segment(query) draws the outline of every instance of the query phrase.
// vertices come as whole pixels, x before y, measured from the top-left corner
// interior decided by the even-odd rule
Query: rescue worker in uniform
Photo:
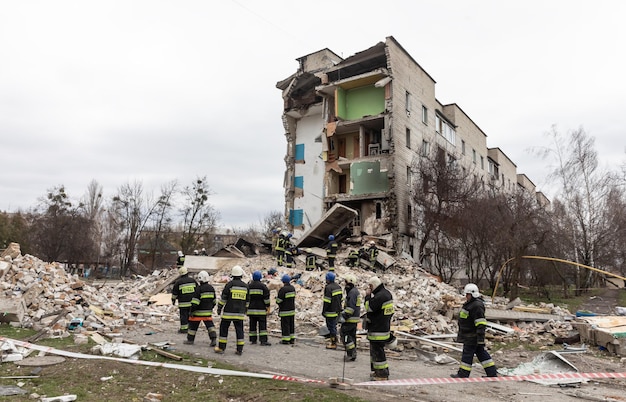
[[[468,283],[463,290],[466,300],[459,313],[458,326],[459,326],[457,342],[463,342],[463,348],[460,366],[457,373],[450,375],[454,378],[466,378],[470,376],[471,372],[474,355],[478,358],[485,372],[488,377],[497,377],[497,369],[493,360],[485,348],[485,331],[487,323],[485,316],[485,306],[477,285],[472,283]]]
[[[231,321],[235,327],[236,337],[236,354],[241,356],[245,342],[244,333],[244,323],[249,302],[249,292],[248,285],[242,281],[243,270],[238,264],[232,268],[231,272],[232,280],[225,285],[218,303],[217,313],[221,315],[221,319],[219,333],[219,340],[218,344],[215,348],[215,353],[223,353],[227,345],[228,332]]]
[[[358,267],[360,264],[360,251],[356,249],[352,249],[348,255],[348,261],[347,265],[350,267]]]
[[[258,337],[261,346],[272,346],[268,341],[267,322],[267,317],[270,307],[270,292],[267,286],[261,282],[262,276],[261,271],[256,270],[252,276],[252,280],[249,284],[249,295],[250,301],[247,312],[249,319],[249,339],[251,344],[256,344]]]
[[[375,268],[379,251],[374,241],[369,241],[369,246],[367,250],[368,259],[370,263],[372,268]]]
[[[277,265],[282,267],[284,263],[285,253],[287,242],[287,233],[286,231],[282,231],[279,235],[277,240],[275,249],[276,253]]]
[[[326,248],[329,270],[330,271],[334,271],[335,264],[335,260],[338,248],[338,244],[335,240],[335,236],[331,234],[331,235],[328,236],[329,243],[327,249]]]
[[[306,271],[311,271],[315,270],[317,266],[316,263],[316,257],[313,253],[313,251],[310,247],[305,250],[306,253],[305,266]]]
[[[357,328],[360,318],[361,295],[356,285],[356,277],[351,274],[345,275],[345,294],[346,292],[344,307],[340,317],[341,326],[340,330],[341,338],[346,352],[345,361],[355,361],[357,356],[356,342]]]
[[[330,331],[328,336],[329,342],[326,346],[327,349],[337,349],[337,320],[342,308],[343,292],[340,286],[335,282],[336,276],[333,272],[328,272],[326,275],[326,285],[324,289],[323,304],[323,308],[322,315],[325,317],[327,329]]]
[[[172,289],[172,303],[174,306],[178,300],[180,324],[178,332],[181,333],[187,333],[189,326],[189,317],[191,306],[191,302],[193,298],[196,288],[198,285],[196,281],[188,275],[188,271],[186,267],[182,266],[178,269],[180,276],[175,282]]]
[[[195,339],[196,334],[199,327],[202,322],[207,329],[211,342],[210,347],[216,347],[217,333],[212,317],[213,311],[216,300],[215,288],[209,282],[210,278],[207,271],[200,271],[197,277],[199,284],[194,293],[191,303],[189,322],[189,327],[187,333],[187,340],[183,343],[188,344],[193,344]]]
[[[366,294],[365,302],[367,333],[367,338],[370,344],[370,364],[372,372],[369,379],[377,381],[387,380],[389,376],[389,367],[384,349],[385,345],[391,341],[392,337],[390,330],[392,316],[394,312],[393,299],[391,294],[384,286],[382,282],[376,275],[369,279]]]
[[[295,302],[296,292],[295,288],[291,283],[291,277],[285,273],[281,279],[283,285],[279,290],[275,300],[279,308],[279,314],[281,325],[281,344],[295,344]]]
[[[184,266],[185,257],[182,251],[178,251],[177,259],[176,263],[177,269],[179,269]]]

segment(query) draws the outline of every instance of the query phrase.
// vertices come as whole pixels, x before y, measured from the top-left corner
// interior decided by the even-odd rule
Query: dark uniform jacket
[[[218,312],[221,312],[223,308],[222,319],[235,320],[244,320],[246,316],[246,313],[249,301],[249,292],[248,285],[239,278],[234,278],[226,284],[222,292],[221,297],[218,303]]]
[[[326,250],[328,258],[329,257],[336,257],[337,252],[338,248],[338,243],[335,241],[331,241],[331,242]]]
[[[296,293],[295,288],[292,284],[287,284],[279,289],[277,296],[275,300],[279,307],[279,317],[295,316],[295,301]]]
[[[345,306],[342,315],[346,323],[358,323],[360,320],[360,314],[361,296],[359,291],[355,286],[349,287],[351,288],[346,287],[346,292]]]
[[[484,301],[480,298],[475,298],[473,297],[463,305],[459,313],[459,318],[458,322],[459,328],[457,341],[462,343],[475,344],[484,344],[485,332],[487,322],[485,316],[485,312]]]
[[[187,308],[191,307],[191,302],[193,298],[196,288],[198,285],[196,281],[186,274],[179,277],[175,282],[173,286],[172,293],[172,299],[173,305],[178,299],[178,304],[179,308]]]
[[[182,267],[184,264],[185,258],[184,254],[183,256],[179,256],[177,257],[177,261],[176,263],[177,267]]]
[[[260,281],[251,281],[249,284],[249,289],[250,301],[247,312],[247,315],[257,315],[255,316],[263,315],[267,315],[267,310],[270,306],[270,294],[269,290],[265,284]]]
[[[337,318],[342,308],[343,292],[340,286],[334,282],[326,284],[324,290],[322,315],[327,318]]]
[[[211,284],[207,283],[202,283],[197,287],[191,302],[191,316],[200,317],[212,317],[212,311],[215,305],[216,299],[215,289]]]
[[[393,299],[391,294],[382,284],[375,288],[370,295],[366,296],[365,306],[367,314],[367,339],[373,341],[388,341],[390,338],[390,325],[392,316],[394,312]]]

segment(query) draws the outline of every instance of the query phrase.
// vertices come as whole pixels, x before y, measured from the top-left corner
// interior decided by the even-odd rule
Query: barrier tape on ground
[[[394,386],[433,385],[465,383],[500,382],[505,381],[521,381],[544,380],[582,379],[610,379],[615,378],[622,379],[626,378],[626,372],[615,372],[611,373],[571,373],[539,374],[495,377],[450,378],[452,377],[442,378],[422,378],[404,379],[380,381],[370,381],[353,384],[356,386]]]
[[[300,378],[273,374],[265,374],[249,372],[219,369],[207,367],[203,367],[183,365],[179,364],[163,363],[114,357],[109,356],[93,355],[66,351],[49,347],[37,345],[22,341],[8,338],[0,336],[0,345],[6,342],[10,342],[18,346],[29,349],[36,350],[55,355],[73,358],[86,359],[94,359],[115,361],[130,364],[157,367],[161,367],[200,373],[225,376],[238,376],[260,378],[287,381],[314,383],[323,383],[323,381]]]

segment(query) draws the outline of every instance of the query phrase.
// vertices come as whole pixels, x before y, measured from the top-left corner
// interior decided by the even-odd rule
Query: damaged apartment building
[[[491,184],[512,191],[520,187],[535,194],[534,184],[525,175],[517,173],[515,164],[498,148],[487,148],[485,134],[457,104],[442,104],[435,96],[435,81],[392,36],[383,41],[344,60],[327,48],[297,59],[299,66],[297,72],[276,84],[284,99],[283,122],[287,143],[285,186],[285,213],[295,239],[308,231],[337,202],[358,212],[349,228],[354,235],[365,234],[389,238],[387,246],[416,258],[417,241],[411,215],[411,168],[414,158],[431,150],[453,157],[466,166],[470,166]],[[536,193],[540,202],[548,202],[541,193]]]

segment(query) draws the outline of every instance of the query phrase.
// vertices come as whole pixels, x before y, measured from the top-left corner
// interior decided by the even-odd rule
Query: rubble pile
[[[138,324],[153,326],[166,321],[173,323],[178,322],[178,310],[169,301],[171,285],[177,276],[176,270],[161,270],[147,276],[97,285],[66,272],[59,263],[46,263],[30,255],[21,256],[18,244],[6,250],[0,263],[0,288],[4,312],[13,312],[14,317],[5,317],[7,321],[17,322],[23,327],[31,327],[37,330],[47,329],[47,336],[68,336],[73,327],[110,333],[115,332],[124,326]],[[339,284],[343,275],[350,273],[356,276],[364,297],[366,284],[371,275],[378,275],[394,297],[395,313],[392,325],[396,330],[421,336],[449,334],[452,338],[457,331],[456,314],[465,300],[458,289],[441,282],[408,259],[399,258],[391,268],[375,272],[362,268],[353,268],[343,265],[340,252],[336,269]],[[242,264],[240,258],[236,262],[242,265],[245,273],[244,280],[249,280],[256,269],[263,272],[272,296],[272,313],[268,318],[269,328],[279,333],[280,324],[273,299],[281,285],[280,278],[285,273],[291,275],[296,286],[296,324],[300,337],[314,337],[325,324],[322,314],[322,296],[325,283],[325,271],[305,271],[302,261],[298,261],[295,268],[277,267],[273,258],[268,254],[246,259]],[[489,330],[488,339],[505,342],[513,337],[532,344],[552,344],[556,338],[565,338],[572,333],[572,325],[565,320],[552,319],[543,321],[494,321],[508,327],[505,331]],[[212,281],[219,296],[224,285],[229,279],[230,269],[234,262],[212,272]],[[485,297],[488,309],[503,310],[520,307],[519,303],[510,303],[506,298],[498,297],[493,304],[490,298]],[[560,316],[571,315],[567,311],[551,305],[528,307]],[[161,302],[152,302],[158,295]]]

